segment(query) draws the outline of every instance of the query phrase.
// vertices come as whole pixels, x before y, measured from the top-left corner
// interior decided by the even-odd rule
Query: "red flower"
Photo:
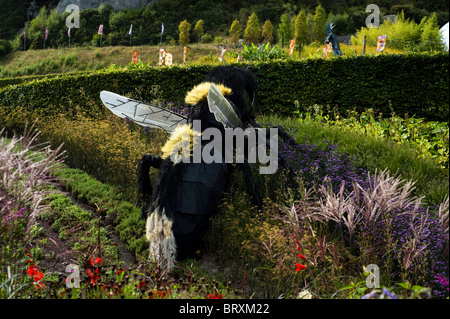
[[[223,295],[219,294],[217,292],[213,294],[209,294],[207,298],[205,299],[223,299]]]
[[[116,271],[117,276],[118,275],[125,271],[127,269],[125,268],[121,269],[120,269]]]
[[[43,289],[44,287],[44,285],[40,281],[43,279],[44,275],[43,273],[39,271],[36,265],[34,265],[30,264],[28,269],[27,272],[30,277],[33,278],[36,289]]]
[[[296,270],[297,272],[305,269],[306,267],[306,266],[299,263],[297,263],[296,266],[297,266]]]
[[[94,266],[98,266],[102,263],[102,259],[98,257],[95,260],[91,259],[90,260],[91,265]]]
[[[152,299],[156,296],[161,299],[166,297],[166,296],[170,295],[171,291],[172,290],[162,291],[153,291],[151,290],[148,295],[148,299]]]
[[[93,273],[91,269],[87,269],[86,272],[86,273],[90,278],[92,284],[94,285],[96,284],[96,280],[100,279],[100,275],[98,273],[98,269],[96,268],[95,274]]]
[[[306,257],[304,255],[300,254],[299,253],[298,257],[304,260],[306,260]]]
[[[145,281],[141,280],[141,282],[140,280],[136,287],[140,289],[142,289],[146,287],[146,285]]]

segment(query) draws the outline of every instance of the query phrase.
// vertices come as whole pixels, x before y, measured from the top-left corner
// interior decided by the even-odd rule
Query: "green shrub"
[[[259,92],[257,98],[259,112],[272,112],[292,114],[296,109],[293,101],[298,101],[299,108],[306,109],[315,104],[326,106],[330,109],[337,109],[342,114],[354,109],[360,113],[371,107],[376,113],[390,114],[394,112],[402,116],[405,114],[430,120],[446,120],[448,116],[449,100],[448,90],[449,84],[449,62],[448,53],[441,54],[423,54],[363,56],[327,59],[308,59],[303,61],[283,60],[250,63],[249,67],[256,75],[259,86]],[[156,99],[175,102],[183,101],[186,94],[193,86],[201,82],[212,67],[211,65],[197,65],[193,66],[154,67],[141,70],[131,70],[112,68],[96,72],[61,75],[48,79],[34,80],[22,85],[5,87],[0,93],[0,105],[11,107],[25,106],[29,109],[39,109],[45,114],[53,114],[64,113],[70,116],[77,112],[77,105],[90,116],[98,118],[105,109],[101,104],[99,94],[101,90],[108,90],[137,99],[151,101]]]
[[[364,27],[357,31],[356,35],[352,37],[352,45],[361,45],[366,37],[366,45],[377,45],[378,35],[382,34],[386,35],[386,46],[401,49],[407,49],[423,51],[443,50],[439,32],[439,28],[436,15],[435,13],[428,18],[424,16],[419,25],[415,22],[405,18],[404,14],[402,13],[397,15],[397,20],[393,23],[386,21],[381,24],[379,28],[366,28]]]
[[[12,45],[10,41],[6,40],[0,39],[0,59],[4,56],[11,52],[12,50]]]
[[[205,44],[213,42],[213,36],[207,33],[202,36],[201,37],[201,43]]]
[[[269,41],[266,45],[262,45],[258,47],[252,43],[250,47],[243,44],[244,50],[242,57],[245,61],[266,61],[286,58],[287,56],[283,51],[283,50],[276,45],[271,49]]]

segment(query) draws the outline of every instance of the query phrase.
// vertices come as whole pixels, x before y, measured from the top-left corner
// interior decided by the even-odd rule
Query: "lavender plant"
[[[308,142],[308,137],[304,143],[294,146],[281,144],[279,148],[279,153],[287,162],[290,167],[289,169],[297,179],[301,179],[305,186],[318,190],[323,183],[330,186],[335,192],[339,192],[342,184],[344,183],[344,193],[351,193],[351,185],[355,182],[366,187],[367,183],[364,176],[367,176],[367,171],[354,165],[351,158],[346,154],[336,150],[337,145],[332,144],[326,140],[322,141],[321,146]]]
[[[448,234],[448,198],[438,207],[424,207],[420,199],[411,195],[414,188],[413,182],[402,181],[400,177],[392,177],[386,169],[372,176],[367,175],[366,182],[362,185],[355,181],[350,185],[351,192],[345,193],[345,180],[337,193],[331,186],[322,185],[317,198],[312,198],[308,192],[302,200],[293,205],[291,209],[287,209],[284,221],[292,227],[296,233],[310,234],[306,238],[314,238],[317,234],[317,227],[313,228],[314,222],[327,225],[333,221],[341,231],[341,240],[349,250],[358,257],[363,265],[374,263],[382,267],[386,274],[385,279],[388,283],[401,281],[417,283],[431,288],[433,297],[443,298],[448,295],[448,254],[449,239]]]
[[[16,221],[20,219],[24,221],[25,229],[25,241],[29,240],[30,231],[34,224],[37,216],[42,210],[43,206],[43,200],[48,192],[44,186],[51,184],[53,179],[50,176],[50,171],[61,161],[62,153],[59,153],[61,146],[54,151],[47,145],[32,146],[39,134],[32,125],[30,128],[26,127],[22,137],[13,136],[9,141],[3,137],[0,140],[0,215],[2,228],[2,232],[6,230],[10,235],[14,228],[11,222]],[[0,135],[4,134],[2,129]]]

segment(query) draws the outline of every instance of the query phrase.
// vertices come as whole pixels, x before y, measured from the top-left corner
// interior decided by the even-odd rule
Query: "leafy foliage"
[[[0,39],[0,58],[1,58],[6,55],[12,51],[12,46],[10,42],[11,41],[5,40]]]
[[[379,28],[361,28],[352,39],[352,43],[356,45],[362,44],[365,35],[368,46],[369,45],[376,45],[379,34],[383,34],[386,35],[386,46],[402,49],[407,49],[411,51],[430,51],[434,50],[438,51],[442,51],[443,49],[439,32],[439,28],[437,24],[437,18],[435,13],[428,18],[424,17],[419,24],[411,20],[405,18],[404,14],[399,14],[396,21],[393,23],[388,20],[381,24]]]
[[[256,13],[252,13],[252,14],[249,19],[248,19],[246,28],[244,32],[244,38],[247,43],[247,44],[258,43],[260,38],[261,32],[258,19]]]
[[[179,41],[180,45],[185,45],[189,43],[190,34],[189,32],[191,28],[191,24],[185,20],[179,24],[179,30],[180,32],[179,37]]]
[[[265,43],[271,42],[272,43],[274,39],[273,34],[273,26],[270,20],[266,20],[262,28],[261,39],[262,37],[262,42]]]
[[[303,111],[315,104],[323,105],[331,112],[334,108],[344,115],[349,110],[354,109],[360,113],[371,107],[377,113],[390,114],[393,110],[397,114],[405,114],[430,120],[445,120],[448,116],[449,97],[447,93],[448,85],[448,53],[427,55],[419,54],[399,55],[363,56],[333,59],[309,59],[301,61],[287,60],[256,61],[249,64],[250,69],[256,74],[260,90],[258,96],[259,112],[275,112],[289,114],[299,108]],[[0,102],[5,108],[26,105],[28,109],[36,109],[47,114],[60,112],[62,107],[70,114],[81,108],[91,115],[99,116],[98,109],[103,110],[98,99],[100,91],[107,90],[138,99],[150,101],[157,99],[176,102],[182,102],[187,91],[197,84],[201,82],[212,66],[208,65],[190,66],[156,67],[134,70],[125,70],[121,68],[112,68],[98,72],[61,75],[51,78],[37,79],[21,85],[7,87],[0,91]],[[247,49],[265,58],[268,54],[266,47],[257,48],[252,46]],[[280,49],[274,49],[272,53],[281,54]],[[398,70],[392,75],[388,70]]]
[[[271,48],[270,41],[264,45],[256,46],[252,42],[252,46],[247,46],[243,43],[244,51],[241,57],[247,61],[269,61],[275,59],[281,59],[286,57],[286,54],[276,45]]]
[[[238,42],[240,37],[241,31],[239,20],[234,20],[230,28],[229,33],[231,37],[231,40],[232,44],[236,45]]]

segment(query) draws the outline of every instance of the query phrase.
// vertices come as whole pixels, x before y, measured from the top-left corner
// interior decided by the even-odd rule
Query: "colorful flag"
[[[237,63],[242,61],[242,55],[240,54],[238,54],[237,59],[236,63],[237,61]]]
[[[162,65],[164,63],[165,57],[165,51],[166,53],[165,49],[160,49],[159,64],[160,65]]]
[[[132,35],[132,29],[133,25],[131,24],[130,26],[129,35]]]
[[[379,52],[384,50],[386,42],[386,35],[379,35],[378,40],[378,42],[376,52]]]
[[[219,61],[222,62],[223,62],[224,56],[227,50],[227,48],[223,48],[221,52],[221,56],[219,57]]]
[[[132,63],[137,64],[139,63],[139,59],[140,55],[139,51],[135,50],[133,50],[132,55]]]
[[[292,55],[294,50],[295,44],[295,39],[293,39],[291,40],[290,41],[289,54]]]
[[[102,35],[103,31],[103,26],[102,23],[99,27],[98,32],[98,34]]]
[[[162,35],[164,32],[164,23],[162,23],[161,32]]]
[[[71,35],[71,28],[68,28],[68,32],[67,32],[69,39]]]
[[[170,53],[166,53],[165,60],[165,65],[168,66],[172,66],[172,54]]]
[[[24,30],[23,37],[24,35],[24,40],[26,40],[26,32]]]
[[[45,34],[45,41],[48,37],[48,29],[46,29]]]

